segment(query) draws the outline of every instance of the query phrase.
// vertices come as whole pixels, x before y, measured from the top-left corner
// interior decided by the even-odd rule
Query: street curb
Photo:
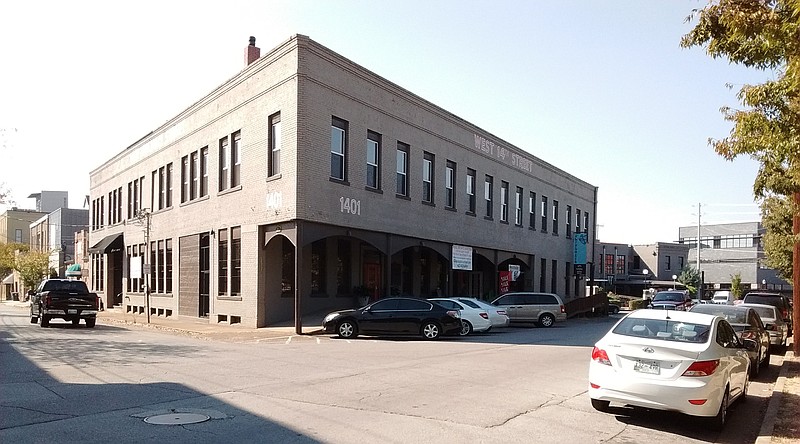
[[[784,387],[789,366],[785,364],[794,358],[792,351],[788,350],[785,353],[783,363],[778,377],[773,389],[772,395],[770,399],[758,437],[755,442],[757,444],[768,444],[772,442],[772,437],[779,409],[782,402]]]

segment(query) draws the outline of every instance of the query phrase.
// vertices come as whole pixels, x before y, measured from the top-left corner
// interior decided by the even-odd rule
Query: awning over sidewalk
[[[6,277],[2,280],[2,284],[6,284],[10,285],[14,283],[14,275],[12,274]]]
[[[117,233],[105,237],[99,242],[93,246],[88,249],[89,253],[98,254],[104,254],[109,253],[123,249],[123,233]]]

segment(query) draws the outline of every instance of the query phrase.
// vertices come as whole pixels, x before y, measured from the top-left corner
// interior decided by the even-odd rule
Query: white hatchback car
[[[755,341],[738,339],[733,327],[722,317],[708,314],[660,310],[637,310],[622,318],[593,348],[589,370],[589,394],[593,408],[606,412],[611,402],[653,409],[676,411],[693,416],[710,417],[713,426],[720,430],[725,423],[728,406],[738,398],[745,399],[748,387],[750,361],[747,350],[756,348]]]
[[[458,301],[468,305],[473,304],[477,308],[481,308],[487,311],[493,328],[498,327],[496,328],[508,327],[510,324],[510,319],[504,309],[494,306],[487,302],[476,298],[460,297],[453,297]]]
[[[487,311],[481,308],[475,308],[454,298],[429,298],[428,300],[436,303],[450,310],[459,310],[461,315],[462,329],[459,335],[464,336],[474,332],[487,332],[492,326],[489,316]]]

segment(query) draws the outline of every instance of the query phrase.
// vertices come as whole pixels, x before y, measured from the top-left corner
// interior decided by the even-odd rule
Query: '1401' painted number
[[[348,213],[354,215],[360,215],[360,201],[355,199],[340,197],[340,211],[343,213]]]

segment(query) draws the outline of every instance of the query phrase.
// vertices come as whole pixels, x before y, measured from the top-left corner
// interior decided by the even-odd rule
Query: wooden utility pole
[[[795,356],[800,356],[800,261],[800,240],[797,239],[800,234],[800,191],[793,192],[793,233],[794,237],[793,246],[793,319],[793,352]]]

